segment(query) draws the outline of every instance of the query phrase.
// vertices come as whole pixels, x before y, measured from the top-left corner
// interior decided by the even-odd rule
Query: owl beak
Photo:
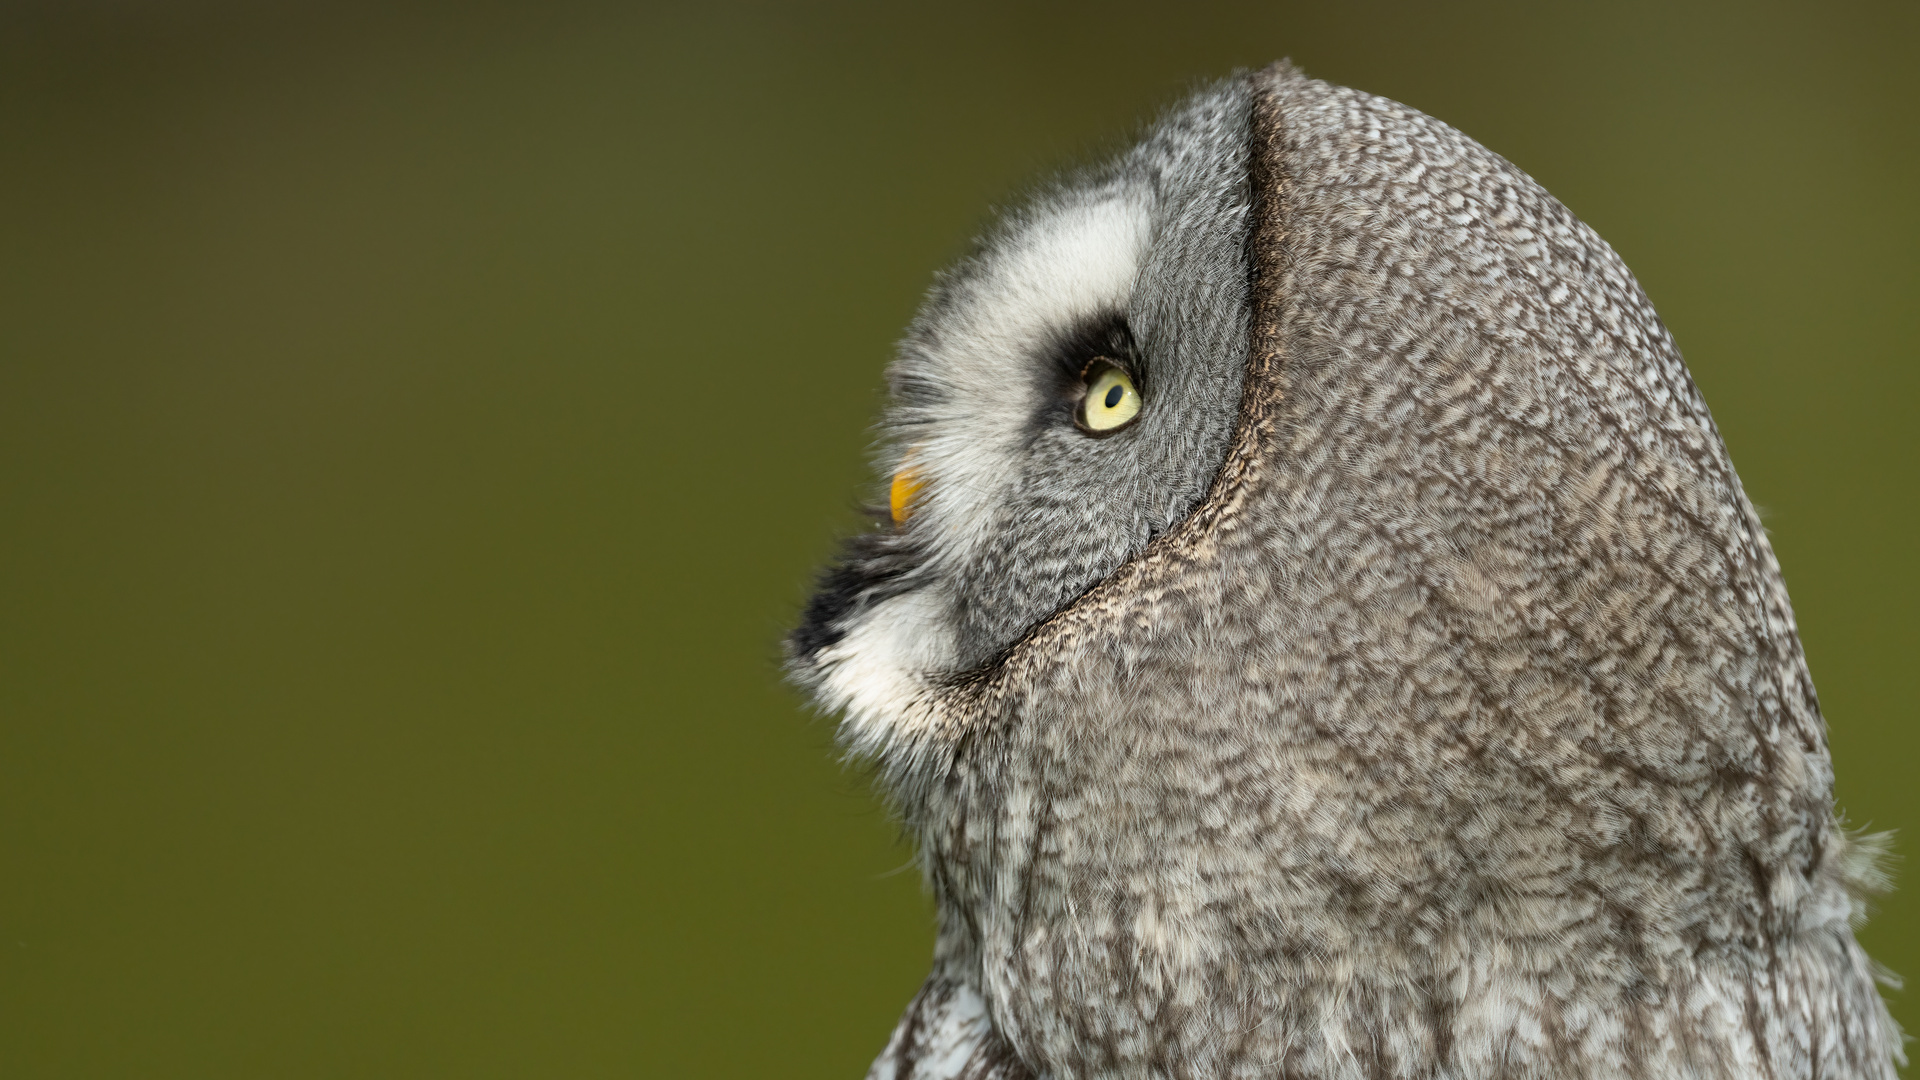
[[[924,485],[919,469],[913,462],[913,454],[910,450],[893,476],[890,488],[890,513],[896,527],[904,526],[914,511],[914,504]]]

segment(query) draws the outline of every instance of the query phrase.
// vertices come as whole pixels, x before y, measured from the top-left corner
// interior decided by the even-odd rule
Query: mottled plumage
[[[874,1077],[1754,1078],[1891,1078],[1901,1042],[1851,930],[1876,852],[1836,824],[1825,731],[1776,561],[1680,355],[1636,282],[1607,245],[1521,171],[1444,124],[1392,102],[1276,68],[1205,90],[1110,167],[1067,179],[1006,222],[936,288],[894,366],[888,468],[914,467],[925,489],[908,523],[856,538],[791,641],[793,674],[843,719],[847,745],[871,759],[919,847],[941,920],[933,972],[874,1068]],[[1072,398],[1087,359],[1118,354],[1140,375],[1140,421],[1098,440],[1072,425]]]

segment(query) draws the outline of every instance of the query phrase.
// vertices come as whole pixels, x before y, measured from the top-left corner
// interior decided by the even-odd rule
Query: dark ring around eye
[[[1083,383],[1090,383],[1104,368],[1113,368],[1122,372],[1134,385],[1137,392],[1140,384],[1129,367],[1117,360],[1106,356],[1096,356],[1088,361],[1080,371],[1079,377]]]

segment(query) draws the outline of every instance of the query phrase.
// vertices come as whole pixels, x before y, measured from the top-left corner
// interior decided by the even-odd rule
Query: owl
[[[1284,63],[1198,91],[1112,162],[1064,177],[1003,217],[933,288],[890,366],[882,468],[892,480],[875,528],[851,538],[787,642],[788,668],[874,773],[914,843],[939,915],[933,969],[868,1075],[876,1080],[1286,1077],[1290,1080],[1479,1080],[1483,1078],[1894,1078],[1902,1041],[1854,935],[1883,845],[1839,826],[1826,733],[1775,556],[1671,336],[1616,253],[1530,177],[1447,125],[1392,101],[1314,80]]]

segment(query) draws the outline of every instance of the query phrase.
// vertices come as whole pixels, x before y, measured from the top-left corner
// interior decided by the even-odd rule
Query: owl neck
[[[1152,1060],[1192,1061],[1223,1076],[1258,1062],[1285,1062],[1284,1075],[1306,1077],[1821,1075],[1889,1077],[1880,1029],[1893,1030],[1847,923],[1872,853],[1831,828],[1808,839],[1800,858],[1742,859],[1738,885],[1716,879],[1716,865],[1628,822],[1522,817],[1489,803],[1402,809],[1341,795],[1333,772],[1310,754],[1268,756],[1258,771],[1287,780],[1262,789],[1257,813],[1227,767],[1210,767],[1211,781],[1181,781],[1174,741],[1145,739],[1112,756],[1084,736],[1060,744],[1010,725],[969,738],[966,747],[904,785],[941,919],[940,966],[986,1000],[998,1031],[1036,1071],[1053,1076],[1152,1075]]]

